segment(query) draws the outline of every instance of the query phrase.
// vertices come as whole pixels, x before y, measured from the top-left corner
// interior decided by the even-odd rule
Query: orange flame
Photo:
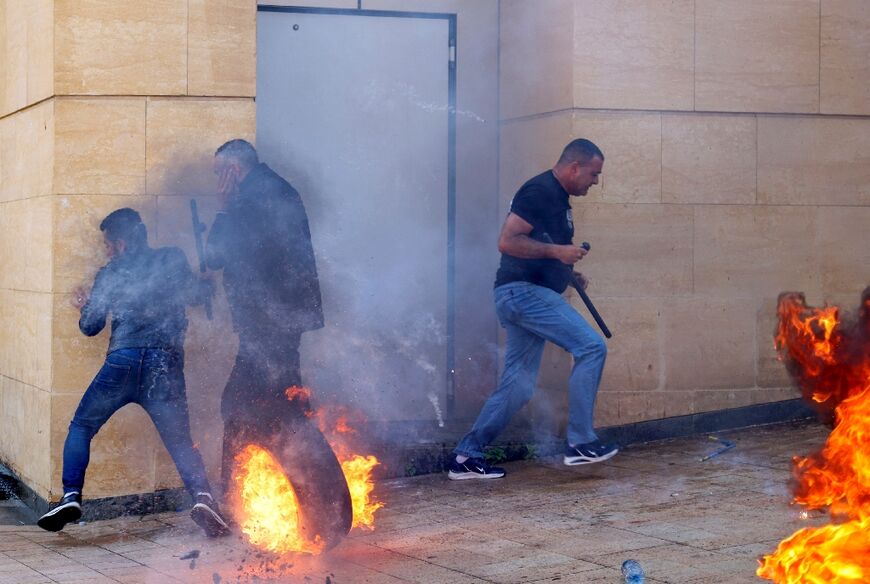
[[[366,456],[354,455],[351,459],[341,461],[341,467],[347,481],[352,501],[353,515],[353,522],[352,527],[363,527],[369,529],[374,529],[374,513],[385,505],[372,497],[374,486],[371,476],[373,468],[380,463],[375,456]]]
[[[836,307],[815,309],[806,306],[801,295],[791,294],[781,296],[778,309],[780,320],[776,341],[790,370],[800,384],[805,395],[826,411],[832,411],[834,427],[822,450],[812,456],[794,458],[794,471],[797,481],[794,502],[812,509],[828,508],[837,522],[823,527],[802,529],[780,543],[775,553],[764,557],[756,574],[780,584],[821,583],[847,584],[870,581],[870,349],[870,317],[870,288],[864,294],[861,317],[854,326],[842,325]]]
[[[301,532],[298,500],[294,489],[280,465],[269,452],[255,445],[248,445],[236,457],[238,473],[234,478],[241,501],[242,515],[240,525],[242,531],[253,545],[278,554],[294,552],[320,553],[321,545],[317,542],[306,541]]]
[[[293,552],[320,553],[323,549],[323,543],[307,541],[302,532],[298,500],[292,485],[278,462],[267,451],[249,444],[236,458],[238,472],[234,478],[242,509],[241,529],[251,544],[265,550],[279,554]],[[375,513],[385,505],[374,496],[375,485],[372,475],[374,467],[381,463],[375,456],[354,454],[346,440],[357,431],[350,425],[348,413],[342,409],[321,408],[306,415],[316,418],[319,427],[338,458],[351,496],[353,515],[352,528],[374,529]],[[289,400],[310,400],[311,390],[302,387],[290,387],[285,392]]]

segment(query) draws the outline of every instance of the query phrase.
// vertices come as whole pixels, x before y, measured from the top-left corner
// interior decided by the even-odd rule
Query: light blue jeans
[[[549,341],[561,347],[573,355],[574,365],[569,381],[569,407],[567,431],[567,440],[572,446],[597,441],[593,426],[594,406],[605,362],[607,350],[604,340],[570,305],[561,295],[548,288],[525,282],[514,282],[497,287],[494,292],[497,316],[507,333],[505,365],[498,387],[488,398],[471,430],[453,452],[470,457],[484,457],[483,450],[507,425],[512,418],[531,398],[534,392],[545,342]]]

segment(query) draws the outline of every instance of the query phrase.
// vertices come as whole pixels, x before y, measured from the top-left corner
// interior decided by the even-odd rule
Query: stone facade
[[[89,0],[3,1],[0,82],[0,252],[2,256],[0,274],[0,424],[3,428],[0,456],[38,496],[55,499],[59,494],[63,439],[76,404],[102,361],[108,334],[89,340],[78,332],[76,310],[69,304],[73,288],[90,283],[97,268],[105,262],[98,223],[112,209],[130,205],[143,213],[152,243],[180,245],[193,260],[193,241],[187,225],[174,222],[178,216],[186,217],[188,196],[212,193],[210,159],[215,147],[231,137],[255,138],[255,3],[246,0],[216,3],[192,0],[148,2]],[[94,442],[86,496],[90,498],[147,492],[181,484],[147,416],[131,407],[113,418]],[[187,345],[189,362],[200,364],[206,351],[191,342]],[[191,394],[204,393],[202,376],[189,379]],[[201,200],[206,222],[210,222],[215,204]],[[198,414],[216,414],[216,399],[210,399]],[[202,315],[191,313],[193,333],[201,328]],[[226,311],[219,306],[217,318],[226,320]]]
[[[608,156],[602,183],[574,205],[578,239],[592,242],[593,252],[582,266],[592,280],[590,293],[614,332],[597,414],[601,426],[786,399],[795,395],[772,347],[775,301],[780,290],[805,290],[811,303],[840,302],[851,307],[870,278],[870,89],[867,60],[870,14],[863,0],[620,0],[606,3],[593,0],[273,0],[269,4],[457,13],[458,17],[458,110],[475,114],[457,116],[457,286],[464,298],[457,306],[456,372],[459,415],[471,418],[496,381],[497,337],[490,290],[497,261],[495,241],[511,195],[525,179],[551,166],[566,142],[580,135],[596,141]],[[103,357],[107,335],[88,340],[79,333],[70,294],[103,264],[98,222],[115,207],[133,206],[142,212],[155,245],[180,245],[194,261],[186,201],[197,194],[206,224],[215,213],[210,162],[214,148],[230,137],[255,138],[256,0],[6,0],[0,4],[0,432],[0,457],[42,498],[58,497],[63,439],[75,406]],[[133,407],[118,413],[94,442],[86,497],[116,496],[181,486],[171,462],[145,415]],[[188,390],[194,403],[193,432],[211,470],[217,469],[219,446],[219,395],[235,349],[233,335],[214,335],[227,327],[227,304],[218,296],[213,324],[193,309],[187,349]],[[569,361],[563,352],[548,348],[538,395],[525,415],[559,423]]]
[[[580,266],[592,281],[589,292],[614,333],[598,405],[598,424],[609,425],[774,401],[796,396],[773,348],[776,295],[785,290],[805,291],[810,304],[837,303],[854,310],[864,287],[870,284],[870,143],[870,90],[866,60],[870,11],[866,2],[833,0],[730,0],[598,2],[591,0],[501,0],[501,88],[500,191],[503,213],[516,189],[525,179],[551,166],[568,139],[585,136],[600,145],[607,156],[601,184],[573,203],[577,240],[590,240],[593,251]],[[571,358],[551,346],[545,355],[541,405],[530,413],[543,415],[562,400]],[[571,300],[585,312],[574,293]]]

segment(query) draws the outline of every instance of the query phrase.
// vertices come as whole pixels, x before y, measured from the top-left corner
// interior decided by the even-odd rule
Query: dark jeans
[[[179,353],[159,349],[138,348],[116,350],[107,355],[106,361],[84,394],[70,424],[63,455],[63,492],[82,491],[90,454],[90,444],[93,437],[114,413],[127,404],[136,403],[146,411],[154,423],[188,491],[195,497],[196,493],[210,490],[201,456],[191,439],[183,369],[183,356]]]
[[[257,332],[239,332],[240,344],[234,367],[227,382],[222,398],[221,408],[224,426],[222,465],[222,492],[225,499],[229,485],[233,458],[239,449],[245,445],[244,435],[254,430],[264,436],[279,432],[283,426],[296,421],[306,413],[310,406],[306,399],[289,400],[286,394],[288,388],[302,385],[299,350],[301,333],[262,330]]]

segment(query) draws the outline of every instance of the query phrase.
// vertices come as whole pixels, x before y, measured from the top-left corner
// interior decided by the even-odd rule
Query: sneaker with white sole
[[[220,514],[218,506],[214,500],[210,493],[201,492],[197,494],[195,503],[190,513],[192,520],[201,527],[208,537],[217,537],[229,535],[230,531],[228,524]]]
[[[506,473],[504,469],[497,467],[492,467],[481,458],[468,458],[464,463],[458,463],[455,456],[449,465],[448,478],[452,480],[479,479],[496,479],[504,477]]]
[[[76,521],[82,517],[81,500],[81,494],[77,492],[71,492],[65,494],[56,506],[43,515],[38,519],[37,524],[42,529],[53,532],[57,532],[63,529],[66,524]]]
[[[617,445],[603,443],[599,441],[589,443],[575,446],[567,446],[564,453],[563,464],[570,466],[595,463],[604,461],[610,459],[618,453],[619,449]]]

